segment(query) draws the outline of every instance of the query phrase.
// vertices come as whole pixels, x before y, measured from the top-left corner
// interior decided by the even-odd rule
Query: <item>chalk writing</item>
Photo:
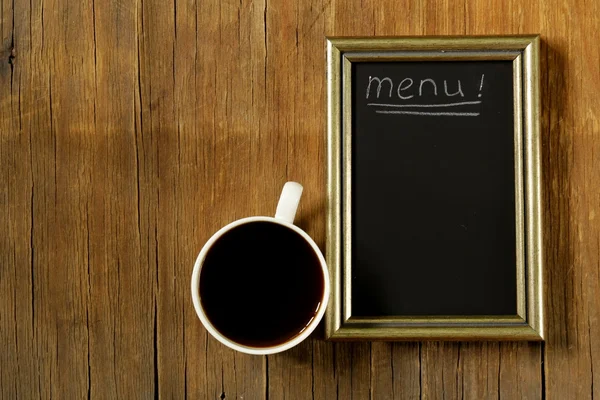
[[[423,88],[424,83],[430,83],[433,87],[434,96],[435,94],[437,97],[437,86],[434,80],[432,79],[424,79],[420,81],[419,90],[419,96],[422,96]]]
[[[459,79],[458,82],[458,87],[456,92],[451,94],[451,93],[448,92],[447,82],[448,81],[444,80],[444,90],[446,95],[450,97],[460,94],[462,98],[463,96],[464,98],[464,94],[462,91],[461,85],[461,81]]]
[[[450,107],[464,105],[480,104],[482,101],[479,100],[475,101],[468,101],[452,103],[427,104],[392,104],[374,103],[370,103],[366,104],[369,106],[392,107],[397,107],[401,108],[406,107],[412,107],[419,108],[423,107],[427,108],[446,107]]]
[[[481,81],[479,89],[480,93],[479,92],[478,97],[482,97],[482,93],[481,93],[483,86],[484,78],[484,74],[482,74]]]
[[[389,93],[389,97],[393,96],[392,95],[393,85],[393,81],[388,77],[382,78],[384,79],[380,79],[377,77],[373,77],[369,76],[369,82],[367,88],[367,99],[369,98],[370,88],[371,90],[371,85],[374,80],[377,80],[378,84],[377,91],[377,98],[379,98],[383,82],[389,82],[390,86]]]
[[[383,114],[396,114],[415,115],[419,115],[442,116],[477,116],[481,113],[459,112],[432,112],[410,111],[400,111],[390,110],[392,111],[384,110],[376,110],[376,113]]]
[[[405,96],[401,95],[401,91],[409,89],[412,85],[414,81],[410,78],[404,78],[398,86],[397,90],[397,94],[400,99],[404,99],[405,100],[410,99],[415,96],[413,95]],[[405,87],[404,83],[409,81],[408,85],[406,86]],[[367,99],[369,94],[367,89]]]
[[[412,78],[408,77],[402,79],[396,88],[394,97],[394,81],[389,77],[369,76],[366,91],[366,99],[376,100],[385,99],[392,100],[397,97],[400,100],[407,100],[421,98],[425,96],[445,97],[449,98],[457,96],[464,99],[465,95],[463,89],[463,85],[460,79],[453,81],[449,84],[448,80],[443,80],[443,93],[438,93],[438,84],[434,79],[430,78],[420,79],[417,84]],[[457,112],[437,111],[433,110],[427,111],[395,110],[390,108],[429,108],[434,109],[439,108],[473,106],[482,103],[482,100],[469,101],[439,102],[428,104],[421,104],[417,103],[409,104],[405,103],[401,104],[371,102],[366,105],[376,108],[375,112],[379,114],[431,115],[432,116],[477,116],[481,114],[475,110]],[[478,89],[477,97],[481,99],[484,82],[484,74],[482,74]]]

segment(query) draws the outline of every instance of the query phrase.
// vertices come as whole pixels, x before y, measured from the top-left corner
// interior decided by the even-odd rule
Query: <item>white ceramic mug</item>
[[[276,211],[275,217],[259,216],[245,218],[232,222],[218,231],[209,239],[200,252],[196,260],[191,281],[191,288],[193,303],[200,320],[209,333],[223,344],[235,350],[245,353],[259,355],[271,354],[284,351],[300,343],[312,333],[322,318],[326,309],[330,293],[330,284],[328,271],[325,260],[319,248],[309,235],[293,224],[294,219],[301,196],[303,188],[298,182],[287,182],[283,188]],[[254,222],[266,222],[280,225],[297,233],[307,242],[319,261],[323,276],[323,295],[314,317],[304,328],[285,342],[269,347],[253,347],[238,343],[225,336],[215,328],[206,314],[202,304],[200,292],[200,280],[202,267],[209,250],[226,233],[232,229],[244,224],[248,224]],[[290,257],[295,256],[290,253]]]

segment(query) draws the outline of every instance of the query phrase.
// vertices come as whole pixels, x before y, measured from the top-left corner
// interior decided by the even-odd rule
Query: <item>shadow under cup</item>
[[[268,221],[254,221],[235,226],[220,236],[207,252],[200,271],[199,296],[203,311],[210,322],[219,333],[231,341],[244,346],[261,348],[277,346],[289,341],[303,332],[317,315],[325,291],[324,273],[318,256],[309,242],[301,235],[288,227]]]

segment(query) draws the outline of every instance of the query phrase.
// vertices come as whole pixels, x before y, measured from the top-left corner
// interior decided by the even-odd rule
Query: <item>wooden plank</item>
[[[368,376],[370,377],[369,388],[369,397],[374,398],[393,398],[397,396],[401,398],[419,398],[419,366],[418,362],[413,365],[406,365],[412,360],[418,360],[418,346],[412,345],[376,342],[371,344]],[[353,378],[357,376],[363,380],[366,375],[365,367],[367,353],[360,347],[359,351],[349,350],[344,353],[350,352],[352,356],[350,366],[346,365],[349,361],[345,356],[337,358],[335,373],[338,367],[342,367],[340,376],[336,374],[330,381],[336,383],[335,390],[331,383],[328,388],[336,394],[335,398],[343,398],[344,393],[351,393],[354,389],[358,389],[360,393],[365,393]],[[323,391],[327,390],[327,384],[317,386]],[[346,368],[351,370],[349,376],[344,377]],[[340,343],[336,346],[345,347],[350,347],[346,344]],[[342,386],[342,395],[338,394]],[[318,372],[315,368],[315,378]],[[358,368],[354,371],[355,363]],[[411,348],[417,350],[416,354]],[[353,358],[358,355],[358,359]]]
[[[140,1],[138,21],[138,48],[140,130],[137,136],[139,168],[139,185],[141,198],[139,208],[141,228],[144,240],[142,247],[149,272],[149,280],[145,284],[152,295],[147,312],[152,318],[152,335],[153,357],[152,366],[153,382],[152,391],[155,396],[183,397],[184,380],[182,372],[183,364],[176,361],[182,357],[181,337],[177,329],[182,322],[182,310],[174,307],[175,295],[173,285],[175,264],[173,244],[175,239],[174,230],[174,192],[176,167],[172,158],[179,152],[174,112],[174,77],[173,70],[174,2]]]
[[[207,341],[205,349],[206,363],[205,372],[206,387],[202,390],[206,393],[206,397],[212,399],[220,399],[229,396],[235,398],[236,392],[236,378],[235,355],[234,351],[228,348],[210,336],[207,336]]]
[[[144,165],[149,162],[143,148],[138,141],[141,137],[138,37],[138,12],[137,3],[120,4],[111,2],[95,2],[92,10],[93,44],[94,50],[92,58],[94,65],[91,75],[94,79],[93,116],[94,134],[87,137],[91,150],[89,159],[90,169],[90,194],[87,207],[88,249],[87,271],[89,283],[88,290],[90,298],[88,306],[90,335],[89,348],[89,397],[114,397],[149,398],[155,393],[154,370],[154,285],[155,273],[148,267],[152,261],[150,257],[155,253],[147,239],[149,232],[145,185]]]
[[[32,238],[33,230],[33,171],[31,137],[31,116],[24,107],[32,102],[27,83],[35,73],[28,68],[17,68],[17,63],[29,64],[30,60],[27,53],[17,59],[17,54],[30,46],[29,23],[29,11],[11,1],[0,1],[0,201],[0,228],[3,232],[0,242],[0,349],[0,398],[34,398],[39,394],[39,384],[37,377],[37,353],[34,338],[36,332],[33,278],[34,270]]]
[[[547,34],[542,52],[544,72],[542,77],[544,92],[542,103],[543,119],[543,137],[546,204],[547,339],[544,358],[545,386],[548,399],[572,398],[589,399],[599,396],[600,346],[599,324],[600,306],[599,260],[600,256],[600,227],[597,220],[600,191],[597,184],[600,174],[597,164],[600,133],[598,110],[598,97],[592,94],[600,90],[600,78],[597,72],[600,55],[598,49],[589,43],[589,37],[597,30],[599,5],[595,3],[557,1],[542,4],[540,11],[543,16],[541,30]]]
[[[375,342],[371,344],[371,380],[370,382],[372,398],[381,399],[394,399],[394,368],[393,343]]]
[[[301,400],[314,398],[313,369],[313,355],[312,342],[310,339],[303,342],[297,346],[285,352],[267,356],[268,360],[268,399],[296,399]]]
[[[421,353],[421,398],[426,399],[436,399],[443,395],[443,398],[456,399],[462,398],[463,388],[461,377],[460,348],[460,344],[445,342],[428,342],[422,344]]]
[[[174,270],[177,280],[176,286],[182,289],[177,291],[176,305],[181,311],[183,360],[178,361],[183,365],[183,398],[215,398],[222,393],[220,387],[208,386],[209,372],[220,372],[222,365],[217,365],[209,371],[207,354],[209,346],[208,334],[200,324],[185,284],[190,276],[192,264],[202,242],[208,239],[211,229],[209,213],[204,212],[214,205],[214,199],[207,193],[212,181],[209,176],[209,154],[213,144],[208,139],[214,135],[204,127],[210,123],[209,112],[212,116],[212,108],[204,105],[199,99],[208,99],[213,90],[207,82],[214,77],[207,71],[216,61],[212,56],[216,51],[212,38],[218,34],[218,20],[214,19],[215,2],[201,2],[193,1],[175,1],[177,12],[174,16],[174,27],[176,39],[174,43],[174,102],[178,148],[177,205],[175,212],[176,225],[175,260]]]
[[[498,391],[498,398],[513,398],[538,399],[543,397],[543,393],[539,389],[543,384],[543,377],[541,369],[531,368],[530,365],[541,365],[539,346],[537,343],[502,343],[497,355],[494,354],[494,349],[490,347],[489,356],[494,360],[498,367],[498,371],[493,371],[494,375],[488,379],[490,385],[497,387]],[[487,371],[492,370],[488,364]],[[497,380],[496,385],[492,380]]]
[[[92,6],[90,0],[71,4],[58,0],[32,3],[31,27],[31,48],[23,48],[23,55],[32,59],[28,67],[40,73],[27,83],[30,105],[24,112],[34,112],[34,124],[31,128],[33,163],[33,252],[34,318],[36,329],[34,336],[39,365],[38,378],[38,397],[87,397],[89,388],[89,364],[88,359],[89,327],[88,323],[89,283],[87,270],[88,258],[88,200],[92,189],[89,180],[91,166],[88,162],[93,146],[88,136],[94,132],[94,89],[93,68],[94,64]],[[42,113],[38,114],[33,102],[42,102]]]
[[[461,373],[460,379],[464,398],[469,399],[494,399],[502,397],[498,386],[500,381],[500,368],[499,359],[501,354],[499,343],[486,343],[482,344],[474,343],[463,343],[460,348],[460,365],[459,369]]]
[[[392,375],[393,399],[420,399],[422,396],[421,379],[421,359],[422,343],[395,343],[392,346],[393,368]]]
[[[0,332],[13,335],[16,347],[6,346],[6,356],[16,358],[16,363],[6,363],[2,359],[2,365],[11,367],[2,369],[3,374],[0,389],[6,398],[22,397],[29,398],[49,396],[50,388],[46,382],[55,354],[56,344],[45,348],[46,352],[42,353],[41,343],[51,341],[54,335],[42,322],[46,320],[47,284],[40,278],[43,271],[48,271],[45,259],[48,253],[48,243],[44,238],[48,233],[48,220],[53,217],[45,213],[54,198],[53,186],[45,179],[53,179],[53,158],[48,157],[52,146],[49,86],[49,65],[40,63],[46,53],[42,40],[41,2],[34,1],[29,4],[14,2],[2,2],[2,60],[10,60],[12,64],[0,62],[2,73],[1,96],[2,100],[2,172],[7,174],[6,185],[1,185],[8,193],[7,208],[1,207],[9,212],[7,223],[8,243],[7,252],[2,251],[2,255],[14,259],[0,262],[0,268],[14,269],[15,280],[11,282],[10,275],[0,280],[12,288],[12,293],[4,288],[0,288],[1,304],[11,307],[11,303],[4,300],[9,293],[15,296],[12,304],[15,315],[2,311]],[[23,241],[29,241],[28,249],[23,248]],[[22,197],[26,190],[29,201]]]
[[[371,399],[371,387],[370,383],[371,379],[371,343],[335,343],[336,366],[337,386],[337,399],[350,399],[354,400],[367,399]]]
[[[321,340],[314,340],[313,343],[312,366],[314,394],[313,398],[317,400],[338,399],[338,382],[336,366],[335,344],[325,342]]]

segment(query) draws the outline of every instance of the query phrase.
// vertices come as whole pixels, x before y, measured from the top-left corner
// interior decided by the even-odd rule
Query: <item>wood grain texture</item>
[[[595,38],[600,24],[600,2],[585,0],[516,1],[348,0],[222,0],[0,0],[0,228],[0,395],[0,399],[37,398],[354,399],[587,399],[600,398],[600,55]],[[202,244],[221,226],[245,215],[272,214],[283,182],[296,179],[306,186],[297,221],[323,248],[325,227],[325,35],[513,34],[542,33],[542,150],[545,197],[547,339],[546,343],[326,343],[319,332],[290,352],[266,357],[245,356],[227,349],[207,334],[195,315],[188,291],[192,264]]]

